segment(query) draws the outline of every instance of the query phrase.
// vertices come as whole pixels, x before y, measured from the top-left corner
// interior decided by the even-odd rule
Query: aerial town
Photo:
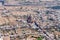
[[[60,0],[0,0],[0,40],[60,40]]]

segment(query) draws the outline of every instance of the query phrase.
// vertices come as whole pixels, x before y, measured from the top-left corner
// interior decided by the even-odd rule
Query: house
[[[4,35],[3,40],[10,40],[10,36],[5,36]]]
[[[3,40],[3,37],[0,37],[0,40]]]

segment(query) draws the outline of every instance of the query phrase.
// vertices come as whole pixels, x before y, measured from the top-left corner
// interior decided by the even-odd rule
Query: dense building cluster
[[[6,1],[2,0],[0,2],[0,40],[60,40],[60,11],[59,13],[60,9],[60,5],[59,7],[60,2],[55,0],[47,0],[45,1],[46,0],[41,1],[43,0],[36,0],[38,1],[34,0],[17,0],[19,1],[15,0],[4,0]]]

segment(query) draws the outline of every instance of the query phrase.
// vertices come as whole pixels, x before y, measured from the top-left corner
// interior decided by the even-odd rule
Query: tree
[[[38,37],[37,40],[42,40],[42,37]]]

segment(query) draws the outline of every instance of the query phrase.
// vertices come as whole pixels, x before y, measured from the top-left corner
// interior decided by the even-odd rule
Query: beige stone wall
[[[2,39],[5,40],[10,40],[10,37],[8,36],[6,36]]]

